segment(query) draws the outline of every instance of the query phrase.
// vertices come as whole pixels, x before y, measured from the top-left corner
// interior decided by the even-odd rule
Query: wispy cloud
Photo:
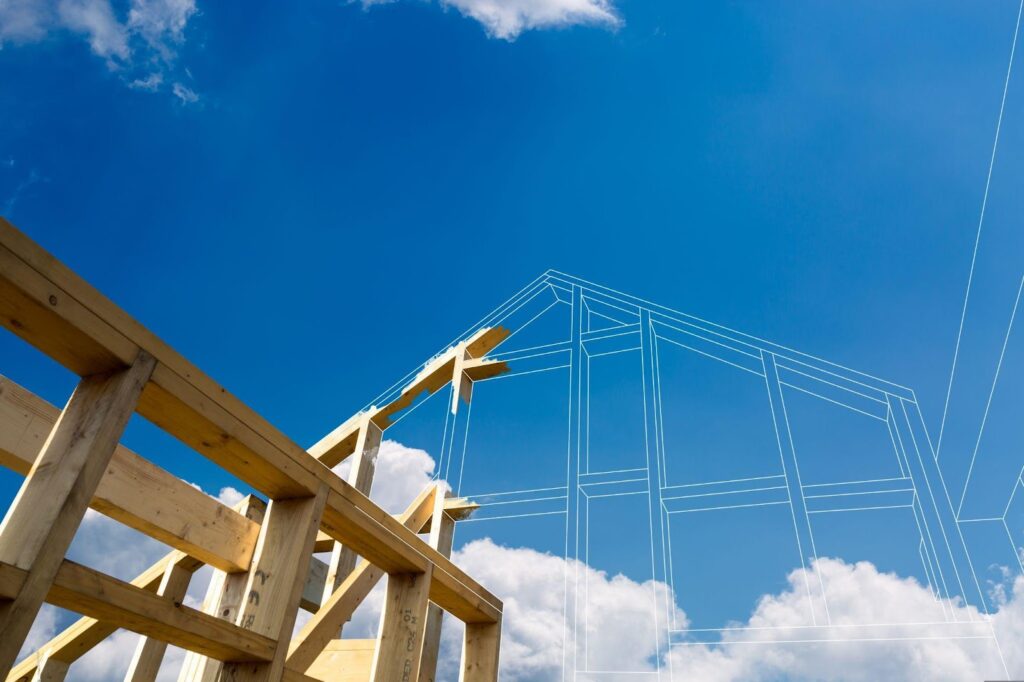
[[[190,88],[179,82],[175,82],[172,87],[172,92],[183,104],[193,104],[199,101],[199,95]]]
[[[127,85],[131,88],[151,92],[158,91],[163,82],[163,74],[158,72],[153,72],[144,77],[138,78],[131,81]]]
[[[489,36],[510,41],[515,40],[522,32],[530,30],[561,28],[577,25],[586,25],[614,29],[622,25],[623,21],[611,0],[439,0],[442,7],[455,9],[463,15],[480,22]],[[361,0],[365,9],[378,4],[387,4],[396,0]]]
[[[10,194],[4,201],[0,215],[11,217],[17,204],[28,192],[33,186],[41,182],[45,182],[46,178],[40,175],[36,169],[31,169],[28,175],[18,183]],[[13,158],[8,158],[3,164],[9,169],[13,169],[15,164]]]
[[[59,0],[56,15],[60,26],[86,37],[93,52],[97,55],[106,59],[113,66],[130,58],[128,29],[118,21],[109,0]]]
[[[110,0],[2,0],[0,4],[0,47],[38,42],[53,35],[68,34],[84,39],[94,54],[103,59],[109,69],[117,73],[128,86],[136,90],[154,92],[161,91],[166,75],[175,72],[179,48],[185,41],[185,32],[190,19],[197,14],[196,0],[131,0],[126,10],[119,13]],[[175,93],[179,99],[192,104],[200,98],[192,89],[188,89],[192,96],[186,99]]]

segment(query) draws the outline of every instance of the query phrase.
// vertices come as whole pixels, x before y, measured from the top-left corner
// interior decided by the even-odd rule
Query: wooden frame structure
[[[465,500],[449,498],[441,486],[430,486],[398,517],[391,516],[368,499],[381,432],[420,395],[453,384],[452,417],[470,397],[473,380],[503,372],[506,366],[485,358],[508,334],[502,327],[480,328],[434,359],[388,401],[359,413],[305,451],[7,222],[0,217],[0,323],[82,378],[62,411],[8,380],[0,378],[0,464],[27,476],[0,527],[0,666],[9,680],[63,680],[71,663],[119,627],[143,634],[126,680],[155,680],[167,643],[190,650],[180,680],[433,680],[443,609],[466,623],[461,678],[464,682],[495,682],[503,604],[450,560],[452,527],[475,507]],[[263,494],[269,503],[252,496],[230,509],[117,443],[135,411]],[[64,559],[68,548],[88,507],[171,546],[174,551],[129,583]],[[15,660],[43,601],[83,614],[83,618],[15,666]],[[377,640],[339,640],[340,628],[384,574],[389,581]],[[205,563],[217,569],[202,610],[181,604],[191,574]],[[330,468],[354,455],[349,481],[341,480]],[[292,634],[300,606],[315,613],[294,639]],[[313,552],[332,551],[330,565],[315,560]]]

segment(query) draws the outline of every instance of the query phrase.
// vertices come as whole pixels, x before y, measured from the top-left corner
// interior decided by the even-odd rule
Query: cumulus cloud
[[[118,12],[110,0],[4,0],[0,5],[0,49],[7,44],[23,44],[37,42],[53,35],[68,33],[85,38],[93,53],[105,60],[108,68],[119,73],[126,84],[135,89],[153,92],[159,90],[164,80],[163,73],[173,71],[178,49],[185,39],[185,31],[189,21],[197,12],[195,0],[131,0],[126,11]],[[195,101],[197,97],[190,88],[191,98],[178,95],[179,99],[187,103]]]
[[[969,680],[1007,677],[996,648],[984,639],[945,639],[941,628],[935,627],[934,639],[905,639],[901,623],[943,622],[943,606],[957,621],[983,621],[988,617],[958,600],[937,600],[930,590],[913,579],[881,572],[868,561],[851,564],[835,559],[822,558],[815,564],[823,583],[833,626],[879,624],[866,633],[876,641],[850,641],[849,631],[838,629],[815,634],[825,642],[789,644],[794,639],[807,639],[801,631],[808,611],[805,572],[802,568],[789,574],[789,590],[761,597],[748,620],[735,626],[757,628],[743,634],[744,644],[738,631],[726,633],[721,644],[677,646],[672,650],[670,664],[675,679],[699,679],[714,682],[789,680],[831,682],[866,682],[883,679]],[[1020,635],[1002,626],[1019,620],[1024,604],[1010,601],[991,619],[1005,651],[1020,645]]]
[[[443,8],[454,8],[463,15],[479,22],[490,36],[510,41],[514,40],[526,30],[561,28],[577,25],[598,26],[611,29],[618,27],[623,23],[611,0],[439,0]],[[361,0],[364,8],[379,4],[387,4],[395,0]]]
[[[58,632],[61,614],[61,610],[48,604],[43,604],[19,653],[19,659],[28,654],[35,651],[51,639]]]
[[[710,682],[861,682],[922,679],[949,681],[1013,678],[1024,672],[1024,576],[1012,581],[997,612],[988,617],[958,600],[937,600],[930,590],[913,579],[881,572],[871,563],[822,558],[817,563],[834,626],[874,624],[869,636],[878,641],[850,641],[850,633],[839,628],[817,635],[823,642],[792,644],[793,639],[806,639],[808,604],[806,581],[812,571],[794,570],[788,577],[788,589],[759,598],[745,621],[728,624],[747,632],[729,631],[719,644],[692,643],[673,647],[660,667],[671,672],[671,679]],[[588,604],[586,622],[579,626],[577,660],[587,660],[589,670],[623,671],[623,681],[638,672],[652,672],[658,668],[656,638],[651,627],[654,599],[666,597],[675,604],[669,586],[651,581],[639,583],[621,575],[610,576],[588,566],[525,548],[502,547],[486,539],[469,543],[453,559],[505,601],[505,617],[502,646],[502,680],[510,682],[556,682],[562,679],[564,577],[567,571],[579,572],[580,602]],[[943,621],[943,607],[956,620],[991,624],[1002,651],[989,639],[948,639],[938,627],[933,638],[905,639],[902,624]],[[447,673],[457,671],[460,644],[459,628],[449,628],[443,641],[442,664]],[[676,607],[676,623],[686,623],[686,615]]]
[[[490,36],[512,41],[525,30],[559,28],[574,25],[590,25],[617,28],[622,22],[610,0],[443,0],[443,6],[453,7],[465,16],[475,19],[484,26]]]
[[[560,682],[567,631],[563,611],[567,576],[577,576],[578,598],[586,614],[577,625],[576,660],[586,660],[590,670],[631,671],[625,675],[662,668],[671,670],[672,679],[711,682],[865,682],[882,679],[923,679],[936,680],[1005,679],[1024,672],[1024,578],[1005,573],[1003,583],[990,589],[999,608],[990,616],[958,600],[939,600],[917,580],[879,571],[874,565],[821,558],[812,569],[791,571],[785,590],[763,595],[750,606],[750,616],[729,626],[746,629],[729,631],[718,644],[690,643],[672,646],[666,660],[657,661],[658,652],[665,649],[665,635],[654,630],[652,614],[655,603],[677,604],[667,584],[605,573],[585,564],[523,547],[505,547],[485,538],[468,543],[455,553],[452,559],[503,600],[502,681],[507,682]],[[125,578],[137,573],[168,551],[164,546],[90,511],[72,548],[71,557]],[[398,512],[430,482],[435,463],[428,453],[387,439],[379,451],[372,497],[390,512]],[[122,677],[137,640],[134,634],[119,632],[75,664],[74,677],[90,682]],[[848,635],[839,630],[818,634],[821,642],[792,644],[793,639],[804,639],[808,613],[807,580],[820,578],[832,623],[837,626],[875,625],[870,632],[877,641],[839,641]],[[989,624],[998,637],[1006,668],[990,639],[901,639],[904,623],[944,622],[946,612],[958,621]],[[384,598],[383,581],[345,627],[349,637],[375,637]],[[461,644],[461,626],[449,619],[442,640],[440,679],[457,677]],[[61,611],[47,607],[38,618],[25,653],[55,635]],[[186,603],[199,605],[211,571],[204,567],[194,578]],[[173,679],[184,653],[170,648],[160,679]],[[243,494],[227,486],[218,493],[221,500],[233,505]],[[685,625],[687,614],[675,606],[674,622]],[[344,463],[336,469],[344,476],[351,465]],[[130,545],[134,558],[122,550]]]
[[[382,442],[377,456],[374,480],[371,490],[370,498],[393,515],[402,512],[415,497],[431,482],[436,462],[426,451],[407,447],[398,442],[387,439]],[[346,478],[351,468],[351,457],[333,469],[341,478]]]
[[[656,633],[652,623],[652,613],[656,599],[671,599],[667,585],[653,581],[639,582],[622,575],[610,575],[579,562],[525,548],[504,547],[486,538],[468,543],[453,555],[453,560],[503,601],[502,680],[543,682],[561,680],[564,646],[567,639],[564,612],[567,575],[575,576],[579,602],[587,604],[585,622],[580,623],[576,643],[578,660],[586,659],[594,670],[649,670],[660,638],[664,644],[664,633]],[[461,627],[446,628],[443,644],[444,670],[450,674],[457,673],[461,643]],[[677,609],[676,622],[686,623],[685,615]]]

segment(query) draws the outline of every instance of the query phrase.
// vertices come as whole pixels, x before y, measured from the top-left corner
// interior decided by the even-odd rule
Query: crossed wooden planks
[[[227,629],[222,632],[164,598],[68,562],[62,558],[89,504],[145,531],[226,568],[243,568],[248,560],[248,600],[234,627],[258,632],[276,643],[287,642],[318,529],[394,577],[396,586],[407,580],[424,609],[428,598],[469,624],[499,622],[501,603],[447,559],[325,467],[347,455],[348,434],[334,441],[317,461],[5,221],[0,218],[0,323],[83,377],[70,402],[54,423],[0,532],[0,595],[8,599],[0,601],[0,666],[8,666],[44,598],[167,639],[179,638],[190,648],[213,652],[230,661],[265,660],[256,644],[244,642],[246,634]],[[136,411],[272,499],[251,555],[246,542],[228,542],[228,548],[187,536],[187,527],[170,527],[144,507],[99,486],[141,466],[137,458],[118,449],[117,442],[130,414]],[[369,416],[380,429],[424,391],[432,392],[451,381],[464,357],[478,358],[508,335],[503,329],[485,329],[453,353],[437,358],[395,399]],[[252,666],[230,665],[234,679],[277,679],[284,668],[283,646],[277,646],[270,661]],[[23,444],[20,440],[3,452],[16,453]],[[29,428],[40,413],[28,411]],[[250,524],[236,524],[251,533]]]

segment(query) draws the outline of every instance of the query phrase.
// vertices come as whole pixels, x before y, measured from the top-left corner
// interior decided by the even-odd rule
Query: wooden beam
[[[288,648],[320,518],[327,498],[327,489],[324,485],[315,497],[271,501],[261,531],[252,567],[249,572],[246,588],[246,599],[236,621],[239,626],[271,638],[277,643],[277,650],[271,662],[257,665],[224,664],[218,678],[224,682],[261,681],[279,681],[283,675]]]
[[[167,648],[167,643],[159,639],[143,636],[138,643],[125,678],[125,682],[155,682]],[[176,604],[181,604],[185,597],[193,571],[187,570],[173,561],[169,561],[166,567],[156,594]]]
[[[370,678],[371,682],[413,682],[418,678],[428,603],[431,567],[421,574],[389,574],[385,599]]]
[[[301,672],[308,670],[324,647],[336,637],[341,628],[385,573],[374,565],[364,562],[357,567],[342,583],[292,640],[287,659],[287,668]],[[436,486],[427,486],[399,517],[400,521],[411,529],[421,532],[433,511],[433,503],[436,493]]]
[[[334,594],[306,624],[292,640],[287,660],[287,667],[292,670],[303,672],[308,670],[328,643],[336,638],[339,631],[374,587],[385,574],[382,570],[368,563],[363,563],[352,573],[346,579]]]
[[[330,480],[331,488],[321,527],[329,535],[353,548],[360,555],[389,573],[424,572],[428,565],[434,564],[430,599],[447,611],[465,622],[495,622],[501,614],[501,602],[461,569],[428,545],[414,533],[368,499],[336,477]]]
[[[6,682],[23,682],[32,678],[44,659],[48,658],[69,665],[75,661],[118,629],[116,625],[99,621],[94,618],[83,617],[42,646],[38,651],[25,657],[7,676]],[[155,563],[131,582],[134,586],[153,593],[158,589],[167,566],[171,564],[190,572],[195,572],[203,564],[194,558],[179,551],[173,551]]]
[[[479,508],[479,504],[473,502],[465,498],[456,498],[450,497],[445,499],[445,509],[447,514],[457,521],[468,517]],[[335,542],[333,538],[322,531],[319,531],[315,542],[314,549],[314,553],[322,553],[331,551]],[[430,529],[430,523],[428,518],[427,525],[419,531],[420,534],[428,533]]]
[[[498,682],[498,670],[501,626],[500,622],[489,624],[467,624],[464,637],[464,642],[461,665],[460,682]]]
[[[328,643],[306,674],[323,682],[367,682],[372,664],[376,641],[372,639],[335,639]]]
[[[463,366],[463,370],[470,379],[474,381],[492,378],[508,372],[510,368],[508,362],[494,360],[486,358],[478,358],[467,360]]]
[[[89,506],[111,518],[222,570],[229,571],[247,571],[260,527],[242,515],[119,444]],[[0,375],[0,464],[26,476],[40,450],[47,435],[60,414],[60,410],[7,378]]]
[[[427,609],[423,640],[419,676],[419,682],[435,682],[441,635],[443,612],[436,604],[430,604]],[[445,513],[445,494],[439,485],[435,498],[429,540],[429,544],[447,558],[451,556],[455,525],[455,520]]]
[[[37,651],[27,656],[9,672],[5,682],[27,682],[34,679],[38,669],[48,660],[68,666],[97,644],[116,631],[118,627],[85,616],[74,623],[51,640]]]
[[[51,432],[40,454],[0,526],[0,561],[23,570],[26,578],[16,593],[7,595],[10,600],[0,605],[0,670],[10,670],[61,563],[141,393],[153,370],[154,360],[147,354],[141,353],[129,369],[86,378],[81,381]]]
[[[7,682],[26,682],[31,679],[46,654],[53,660],[71,664],[117,630],[118,626],[84,616],[45,644],[36,652],[26,657],[7,675]],[[228,574],[215,569],[202,612],[233,622],[239,611],[244,594],[247,573]],[[130,583],[149,592],[157,592],[167,572],[168,566],[191,575],[203,565],[199,560],[180,551],[173,551],[155,563]],[[249,495],[231,509],[259,527],[267,506],[261,499]],[[201,659],[206,669],[219,669],[220,661],[188,651],[183,671],[194,666],[193,659]],[[213,676],[194,679],[211,680]]]
[[[242,472],[241,478],[274,499],[314,494],[320,485],[313,468],[296,462],[305,452],[249,408],[5,220],[0,217],[0,323],[82,377],[129,366],[142,348],[158,361],[150,381],[138,404],[139,413],[234,473]]]
[[[427,363],[422,371],[399,392],[398,396],[382,406],[375,406],[355,415],[308,449],[309,453],[329,467],[335,466],[357,450],[357,440],[363,423],[367,420],[374,422],[380,429],[384,429],[393,423],[395,416],[413,404],[418,397],[425,392],[430,395],[447,385],[452,379],[456,359],[464,357],[481,358],[493,349],[510,335],[510,330],[503,327],[492,327],[479,330],[464,342],[454,346]],[[486,369],[482,361],[472,364],[473,371],[479,373],[481,378],[495,376],[508,370],[507,363],[486,361]]]
[[[142,348],[158,361],[138,403],[138,412],[248,484],[277,500],[315,495],[324,483],[329,489],[322,529],[389,573],[419,572],[433,563],[431,599],[464,621],[494,622],[501,613],[500,601],[399,523],[333,473],[249,408],[4,220],[0,222],[0,322],[74,371],[84,374],[131,362]],[[483,348],[502,334],[501,330],[485,330],[474,345]]]
[[[277,644],[272,639],[236,626],[102,573],[64,559],[46,597],[48,603],[148,636],[158,638],[171,644],[224,660],[239,661],[266,661],[273,656]],[[5,563],[0,563],[0,595],[8,596],[31,578],[30,571]]]
[[[80,376],[87,376],[123,369],[133,362],[138,353],[138,347],[83,305],[58,284],[40,274],[23,256],[32,252],[41,260],[52,259],[6,221],[0,218],[0,303],[0,321],[5,326]]]
[[[69,671],[69,665],[52,657],[50,650],[43,653],[39,664],[32,678],[32,682],[63,682]]]
[[[247,572],[228,573],[220,570],[215,570],[208,585],[202,608],[203,612],[232,623],[237,621],[245,600],[248,577]],[[185,657],[178,678],[179,682],[212,682],[218,678],[222,662],[190,651]],[[267,506],[265,502],[250,494],[236,505],[237,511],[255,523],[262,524],[266,513]]]
[[[382,439],[383,431],[367,415],[360,428],[356,446],[356,454],[352,461],[347,481],[358,491],[368,497],[371,491],[376,462]],[[354,549],[336,542],[332,548],[326,579],[321,596],[320,603],[326,603],[348,575],[354,570],[358,557]],[[338,637],[342,636],[339,629]]]
[[[305,610],[314,613],[320,608],[322,599],[328,579],[330,568],[328,564],[314,556],[310,559],[310,564],[300,597],[300,607]]]

